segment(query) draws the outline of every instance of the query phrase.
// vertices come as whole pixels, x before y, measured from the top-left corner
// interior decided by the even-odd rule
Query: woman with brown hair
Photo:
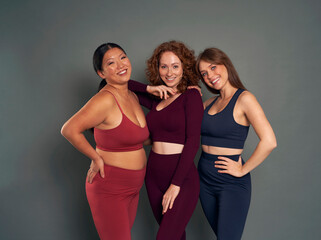
[[[91,98],[88,103],[66,122],[62,128],[61,133],[73,146],[93,161],[87,174],[86,193],[96,228],[101,239],[108,240],[131,240],[130,231],[133,225],[137,210],[139,193],[144,181],[146,160],[145,152],[142,145],[149,135],[144,114],[134,93],[128,90],[128,83],[131,73],[131,64],[124,50],[118,45],[114,43],[105,43],[98,47],[95,52],[93,58],[94,69],[102,79],[98,93]],[[94,127],[94,135],[96,143],[96,150],[91,146],[82,133],[86,130]]]
[[[201,134],[202,154],[198,166],[201,187],[200,194],[201,203],[205,214],[218,240],[237,240],[241,239],[250,203],[251,193],[251,184],[250,171],[262,163],[276,146],[276,139],[273,130],[266,117],[260,105],[253,94],[246,90],[241,81],[231,61],[224,52],[216,48],[207,48],[199,56],[197,60],[196,68],[203,82],[211,93],[220,94],[211,98],[204,102],[204,113]],[[249,159],[244,163],[241,156],[250,125],[252,125],[260,140],[255,150]]]
[[[202,99],[197,89],[187,89],[188,86],[198,85],[199,78],[195,71],[195,59],[194,52],[187,48],[183,43],[175,41],[164,42],[156,48],[147,63],[146,73],[151,85],[147,85],[132,81],[129,82],[129,88],[137,94],[141,104],[150,110],[146,117],[152,143],[152,149],[150,153],[147,165],[145,182],[151,206],[155,217],[160,226],[157,235],[157,240],[186,240],[185,228],[196,206],[199,195],[199,177],[194,163],[194,159],[199,146],[201,124],[203,112]],[[157,95],[162,99],[156,98],[150,94]]]

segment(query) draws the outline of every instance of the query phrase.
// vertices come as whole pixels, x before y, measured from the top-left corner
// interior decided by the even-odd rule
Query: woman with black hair
[[[112,43],[107,43],[98,47],[95,52],[93,58],[94,69],[102,79],[99,92],[94,96],[73,116],[62,127],[61,133],[73,146],[92,160],[90,168],[87,175],[86,188],[87,197],[98,233],[101,239],[126,240],[131,239],[130,231],[133,225],[138,204],[139,192],[143,184],[145,175],[146,156],[143,147],[143,142],[148,139],[149,133],[144,114],[134,93],[128,90],[128,83],[131,73],[131,64],[125,52],[119,45]],[[94,135],[96,143],[96,150],[91,146],[82,133],[86,130],[94,127]]]

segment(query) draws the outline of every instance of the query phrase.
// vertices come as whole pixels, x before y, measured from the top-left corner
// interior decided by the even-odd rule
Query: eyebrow
[[[107,61],[115,58],[113,57],[107,59],[104,61]],[[119,54],[118,58],[119,57],[124,54],[125,55],[127,54],[124,53],[123,53]]]
[[[213,65],[216,65],[212,63],[207,66],[210,67]],[[205,70],[201,70],[203,71],[199,71],[202,72],[207,71]]]
[[[180,64],[179,62],[175,62],[169,65]],[[162,65],[166,65],[168,64],[162,63],[159,64]]]

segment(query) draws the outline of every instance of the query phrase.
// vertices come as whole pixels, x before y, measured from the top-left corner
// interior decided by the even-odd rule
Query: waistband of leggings
[[[122,176],[129,176],[145,174],[146,168],[146,166],[144,166],[144,168],[136,170],[134,169],[127,169],[118,167],[105,164],[104,165],[105,172],[111,173],[118,174]]]
[[[230,158],[231,159],[235,161],[238,161],[239,157],[242,154],[232,155],[216,155],[204,152],[203,150],[201,156],[202,157],[208,160],[217,160],[219,156],[224,157]]]
[[[156,155],[164,157],[168,156],[169,157],[176,157],[181,155],[182,153],[168,154],[161,154],[154,152],[151,148],[150,153],[151,154]]]

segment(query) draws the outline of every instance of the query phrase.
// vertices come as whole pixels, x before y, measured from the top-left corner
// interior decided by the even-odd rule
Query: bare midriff
[[[240,155],[243,151],[243,149],[237,149],[221,147],[210,146],[206,145],[202,145],[202,150],[207,153],[214,155]]]
[[[152,149],[152,151],[158,154],[168,155],[171,154],[178,154],[182,153],[184,146],[183,144],[172,143],[166,142],[159,142],[155,141],[157,142],[153,142]]]
[[[146,164],[147,161],[145,151],[143,148],[137,150],[125,152],[114,152],[104,151],[96,148],[97,153],[101,156],[104,161],[105,164],[108,165],[121,168],[132,170],[139,170],[144,168]]]

